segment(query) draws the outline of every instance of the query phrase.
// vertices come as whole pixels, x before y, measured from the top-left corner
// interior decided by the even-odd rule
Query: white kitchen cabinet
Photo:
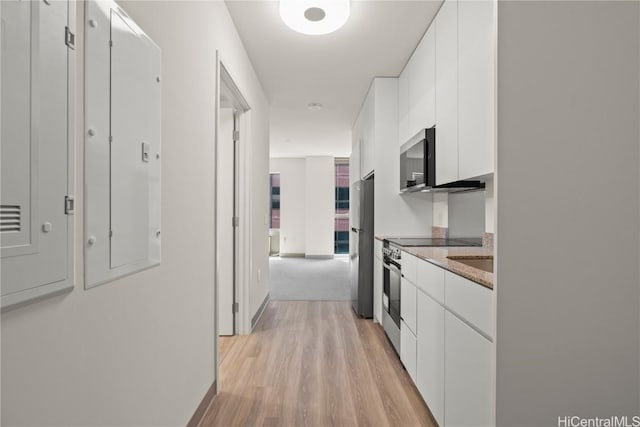
[[[445,426],[488,426],[493,424],[492,397],[492,366],[491,361],[492,343],[449,312],[445,312],[445,413],[444,418]]]
[[[440,427],[445,425],[445,359],[445,310],[443,306],[421,291],[417,291],[417,320],[418,324],[417,349],[417,379],[416,384],[419,391]]]
[[[375,136],[375,132],[374,128],[375,124],[375,119],[374,115],[375,111],[375,94],[374,85],[372,85],[366,97],[362,108],[360,114],[362,116],[361,120],[362,132],[360,147],[361,165],[360,175],[363,179],[374,171]]]
[[[401,309],[401,318],[411,330],[415,336],[417,333],[417,291],[416,286],[403,277],[401,280],[401,286],[400,295],[401,301],[400,305]]]
[[[352,185],[361,179],[361,152],[362,130],[362,123],[361,116],[358,116],[353,128],[352,133],[352,149],[350,157],[349,165],[350,183]]]
[[[416,284],[418,288],[437,301],[441,304],[444,304],[445,290],[444,286],[445,276],[445,270],[442,268],[423,260],[418,260],[417,273],[417,280]]]
[[[436,175],[436,184],[440,185],[458,180],[458,64],[458,0],[445,0],[435,19],[436,57],[435,61],[436,115],[436,154],[437,158]]]
[[[401,346],[400,356],[402,362],[414,383],[416,383],[417,343],[416,337],[404,321],[401,321]]]
[[[383,256],[382,251],[383,246],[383,242],[375,237],[374,242],[374,256],[379,259],[382,260]]]
[[[401,254],[402,275],[409,281],[415,285],[417,281],[417,266],[420,261],[417,257],[407,252],[402,251]]]
[[[459,179],[469,179],[494,172],[495,103],[495,0],[460,0],[458,8],[458,49],[459,71],[458,79],[459,91],[459,107],[458,112],[459,128]]]
[[[382,249],[377,247],[379,242],[381,247],[381,241],[376,240],[374,247],[375,254],[374,259],[374,268],[373,275],[374,279],[373,294],[373,312],[374,320],[380,323],[382,319],[382,304],[383,282],[383,262],[379,254]]]
[[[1,76],[2,81],[1,116],[1,196],[0,217],[2,310],[73,289],[74,284],[73,257],[75,240],[74,235],[73,199],[75,162],[74,130],[75,68],[75,3],[66,1],[47,2],[5,1],[0,3],[0,13],[2,17]]]
[[[418,45],[410,60],[409,89],[409,138],[418,133],[421,129],[430,128],[435,125],[435,54],[436,47],[435,43],[435,26],[431,25]]]
[[[448,271],[445,271],[445,300],[447,308],[459,316],[490,337],[493,337],[492,317],[493,309],[493,291],[487,288]]]
[[[400,146],[407,142],[410,137],[409,130],[409,70],[407,65],[400,75],[398,81],[398,143]]]

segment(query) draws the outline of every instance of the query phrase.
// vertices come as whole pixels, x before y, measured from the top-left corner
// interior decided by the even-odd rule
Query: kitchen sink
[[[448,256],[447,258],[453,261],[459,262],[468,266],[482,270],[486,272],[493,273],[493,256],[467,256],[461,255],[459,256]]]

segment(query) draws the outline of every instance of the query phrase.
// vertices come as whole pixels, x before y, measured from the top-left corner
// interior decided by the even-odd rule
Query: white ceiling
[[[277,1],[248,1],[226,0],[226,4],[271,105],[270,157],[300,157],[318,155],[349,156],[351,149],[351,128],[373,77],[378,76],[397,76],[400,72],[441,5],[442,0],[417,0],[411,1],[389,0],[351,0],[351,17],[342,28],[331,34],[316,36],[300,34],[288,28],[279,17]],[[325,108],[320,111],[307,110],[307,105],[312,102],[322,103]]]

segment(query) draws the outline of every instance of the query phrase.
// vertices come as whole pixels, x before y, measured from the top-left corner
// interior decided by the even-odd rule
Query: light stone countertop
[[[494,278],[494,274],[462,263],[448,258],[448,256],[482,257],[493,256],[493,250],[481,247],[406,247],[401,250],[470,280],[490,289],[493,289]],[[389,237],[376,236],[376,239],[381,240]]]

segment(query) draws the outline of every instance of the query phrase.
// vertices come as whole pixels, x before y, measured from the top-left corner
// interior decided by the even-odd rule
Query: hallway
[[[201,426],[261,425],[298,426],[360,425],[393,426],[433,426],[429,412],[395,354],[380,325],[355,317],[348,302],[304,301],[271,301],[252,335],[224,338],[221,342],[220,391],[205,415]]]

